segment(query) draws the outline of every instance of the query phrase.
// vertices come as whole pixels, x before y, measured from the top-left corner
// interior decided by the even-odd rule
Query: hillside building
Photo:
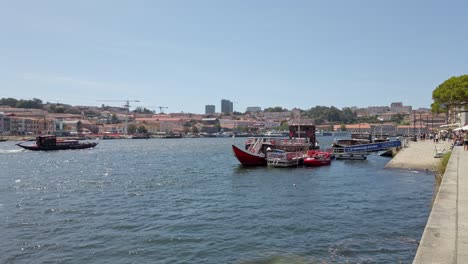
[[[205,114],[207,115],[216,113],[215,112],[215,105],[205,105]]]
[[[233,102],[230,102],[232,101],[226,99],[222,99],[221,102],[221,112],[227,114],[229,113],[233,113]]]

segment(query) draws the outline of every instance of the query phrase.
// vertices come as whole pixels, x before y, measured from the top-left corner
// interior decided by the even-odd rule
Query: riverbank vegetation
[[[450,113],[457,110],[464,109],[468,104],[468,75],[462,75],[457,77],[452,77],[448,79],[441,84],[433,91],[432,96],[433,102],[431,106],[432,111],[436,113]]]
[[[443,156],[438,165],[436,169],[435,182],[436,194],[438,191],[440,186],[446,169],[452,152],[450,151]]]

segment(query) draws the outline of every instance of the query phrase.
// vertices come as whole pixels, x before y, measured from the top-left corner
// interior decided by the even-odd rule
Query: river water
[[[434,188],[433,174],[382,169],[390,159],[371,154],[366,161],[334,161],[328,167],[281,169],[240,167],[231,150],[232,138],[195,139],[104,140],[94,149],[71,151],[37,152],[19,150],[12,142],[0,142],[0,263],[411,263],[428,217]],[[234,144],[241,145],[244,139],[236,138]]]

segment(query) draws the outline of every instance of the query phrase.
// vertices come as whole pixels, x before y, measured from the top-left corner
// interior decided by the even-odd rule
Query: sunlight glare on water
[[[2,253],[0,263],[37,263],[54,262],[77,263],[344,263],[408,263],[412,261],[430,209],[434,178],[432,174],[382,169],[389,159],[373,155],[364,161],[333,161],[330,167],[278,169],[264,167],[256,168],[242,168],[231,151],[232,138],[212,139],[165,139],[100,141],[96,148],[88,150],[44,152],[19,151],[11,142],[0,145],[0,164],[3,169],[0,175]],[[241,145],[244,139],[236,138],[236,144]]]

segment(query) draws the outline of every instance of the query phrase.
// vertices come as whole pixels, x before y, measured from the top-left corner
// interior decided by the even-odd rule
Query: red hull
[[[304,158],[303,164],[309,166],[319,166],[330,165],[331,163],[331,159],[326,159],[322,160],[314,158],[306,158],[305,160]]]
[[[232,145],[233,150],[236,157],[243,166],[265,166],[267,165],[267,161],[265,157],[258,154],[253,153],[243,150],[239,148],[234,145]]]
[[[308,157],[303,161],[304,165],[311,166],[319,166],[330,165],[331,163],[331,156],[329,152],[315,151],[309,151],[308,153]]]

